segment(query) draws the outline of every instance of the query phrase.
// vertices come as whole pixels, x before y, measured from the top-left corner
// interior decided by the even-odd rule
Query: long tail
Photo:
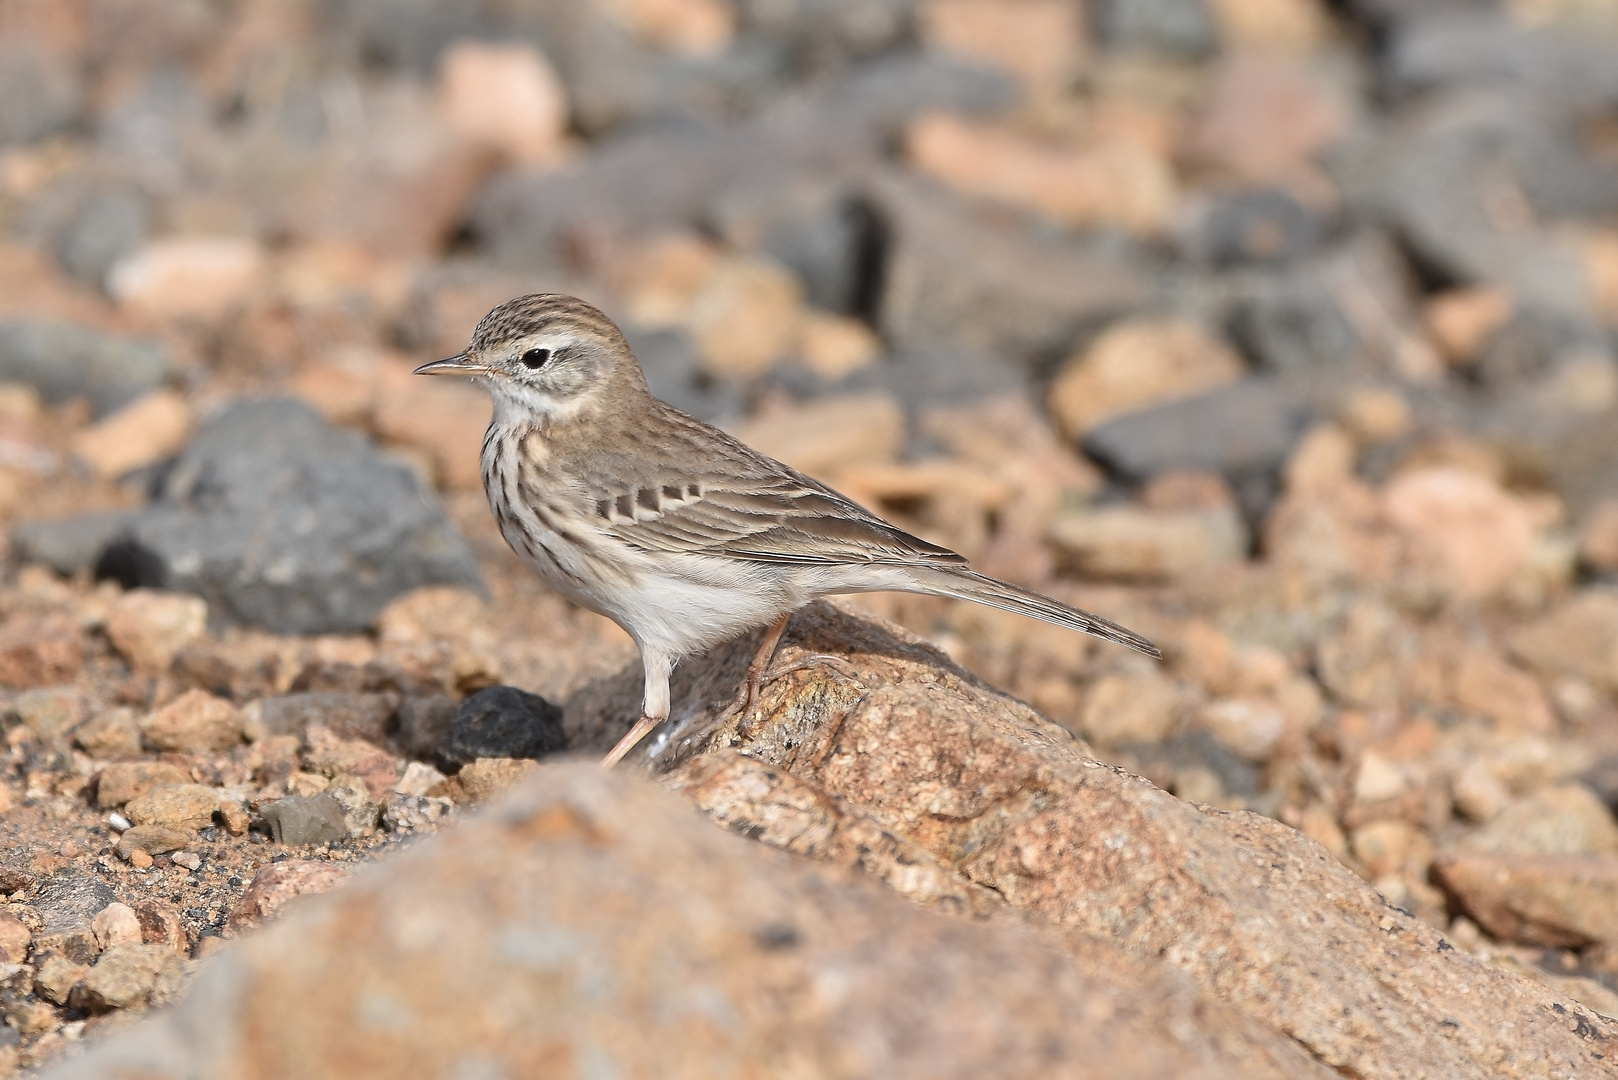
[[[1007,611],[1032,617],[1123,645],[1159,659],[1163,658],[1161,650],[1152,642],[1109,620],[1015,585],[965,569],[917,568],[913,575],[916,592],[971,601]]]

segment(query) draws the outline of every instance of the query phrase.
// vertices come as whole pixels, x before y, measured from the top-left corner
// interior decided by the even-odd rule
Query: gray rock
[[[1216,265],[1289,262],[1316,249],[1327,228],[1319,212],[1307,207],[1289,193],[1278,188],[1257,188],[1215,197],[1190,218],[1180,236],[1181,249],[1191,260]]]
[[[405,755],[412,757],[430,756],[449,730],[451,722],[459,707],[459,703],[447,694],[433,694],[408,697],[400,704],[394,740]]]
[[[1043,231],[1002,213],[990,213],[907,177],[886,174],[872,183],[873,200],[888,236],[883,264],[879,328],[895,350],[934,349],[1042,360],[1067,350],[1083,329],[1142,304],[1152,291],[1148,279],[1131,265],[1131,255]]]
[[[1390,37],[1383,71],[1390,87],[1401,95],[1457,86],[1495,84],[1554,105],[1580,111],[1609,107],[1618,102],[1618,45],[1609,34],[1582,34],[1555,24],[1534,27],[1493,5],[1466,6],[1451,3],[1400,20]]]
[[[124,533],[140,511],[107,511],[62,520],[26,522],[17,525],[12,532],[12,547],[14,555],[23,562],[41,563],[64,575],[72,575],[92,568],[106,547]]]
[[[1212,53],[1218,46],[1217,27],[1207,6],[1200,0],[1100,0],[1089,7],[1093,27],[1098,39],[1110,50],[1155,52],[1187,57],[1200,57]]]
[[[157,497],[97,559],[97,573],[125,584],[191,592],[203,596],[216,616],[285,633],[355,632],[369,625],[392,598],[423,584],[452,584],[482,588],[477,562],[430,490],[412,470],[378,455],[361,437],[332,428],[308,406],[290,399],[265,398],[238,401],[210,419],[166,476]]]
[[[851,185],[808,178],[783,188],[773,185],[758,189],[738,189],[728,192],[712,210],[718,233],[735,246],[762,251],[794,271],[804,283],[806,299],[816,308],[849,315],[866,315],[874,312],[881,239],[877,216]]]
[[[1190,398],[1126,413],[1096,427],[1084,438],[1083,449],[1121,478],[1136,484],[1173,469],[1197,469],[1219,472],[1235,481],[1251,474],[1277,471],[1310,422],[1311,410],[1295,395],[1270,378],[1252,377],[1230,386]]]
[[[264,698],[250,704],[246,716],[246,735],[252,742],[273,735],[303,735],[312,724],[324,727],[341,739],[360,739],[380,745],[386,738],[388,729],[399,704],[397,695],[381,693],[303,692]]]
[[[42,883],[30,903],[42,919],[44,926],[33,935],[33,947],[39,955],[49,951],[59,952],[75,963],[90,963],[100,951],[90,925],[99,912],[118,899],[112,888],[98,878],[64,874],[54,876]]]
[[[438,745],[439,758],[452,765],[464,765],[480,758],[520,758],[535,759],[565,750],[567,741],[562,725],[563,712],[560,707],[537,695],[509,686],[494,686],[481,691],[464,700],[450,722],[448,731]]]
[[[287,796],[259,807],[259,814],[269,823],[275,842],[291,846],[338,842],[348,837],[349,829],[343,806],[329,794],[311,796]]]
[[[58,403],[82,396],[89,399],[98,417],[112,411],[161,384],[171,372],[168,351],[158,342],[103,333],[82,326],[39,319],[15,319],[0,322],[0,381],[25,383],[34,387],[48,403]]]
[[[739,388],[731,383],[714,380],[701,371],[700,359],[690,335],[679,329],[647,330],[625,324],[622,329],[641,364],[653,394],[682,410],[710,422],[736,418],[743,414],[745,403]]]
[[[81,76],[70,60],[24,31],[9,27],[4,41],[0,43],[0,146],[28,143],[59,131],[71,125],[77,118],[82,98]]]
[[[136,249],[148,235],[152,213],[150,200],[137,185],[115,179],[68,183],[53,187],[27,217],[26,231],[47,247],[64,270],[89,286],[103,288],[109,270],[117,260]]]
[[[789,49],[798,70],[814,72],[842,65],[855,58],[875,53],[900,43],[910,28],[916,0],[740,0],[737,6],[742,30],[768,37]]]

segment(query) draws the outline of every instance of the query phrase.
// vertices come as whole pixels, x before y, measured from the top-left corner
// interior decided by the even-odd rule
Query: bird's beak
[[[465,352],[454,356],[424,364],[414,370],[414,374],[440,375],[444,374],[473,376],[485,373],[490,369],[474,360]]]

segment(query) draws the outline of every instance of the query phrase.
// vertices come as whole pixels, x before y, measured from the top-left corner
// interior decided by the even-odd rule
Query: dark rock
[[[55,876],[42,883],[30,903],[42,919],[43,927],[34,933],[33,944],[37,953],[57,951],[76,963],[90,963],[99,951],[90,923],[99,912],[118,899],[112,888],[97,878],[65,874]]]
[[[429,695],[408,697],[401,704],[398,711],[398,720],[394,738],[400,750],[408,757],[423,757],[433,754],[440,742],[449,731],[451,722],[459,707],[459,703],[447,694],[440,693]]]
[[[653,395],[684,411],[710,422],[738,417],[744,412],[745,402],[739,388],[730,383],[716,380],[701,371],[700,358],[690,334],[678,329],[645,330],[627,324],[621,328],[640,362]]]
[[[916,0],[742,0],[737,6],[742,29],[782,43],[791,53],[796,70],[813,72],[840,66],[857,57],[869,55],[898,44],[908,32]]]
[[[879,328],[897,350],[946,349],[979,354],[1041,359],[1067,350],[1084,328],[1137,306],[1149,296],[1150,284],[1121,254],[1041,231],[1003,214],[990,214],[915,181],[887,175],[873,184],[874,201],[889,240],[883,266]]]
[[[1200,57],[1212,53],[1218,46],[1217,27],[1209,10],[1202,0],[1100,0],[1089,8],[1093,27],[1098,39],[1110,50],[1155,52],[1187,57]]]
[[[571,169],[538,174],[513,169],[492,180],[478,196],[469,223],[470,233],[501,265],[552,273],[567,260],[567,238],[591,227],[640,233],[694,227],[726,203],[727,192],[785,189],[801,178],[853,177],[880,161],[906,120],[929,108],[972,112],[1002,105],[1015,98],[1014,88],[1004,77],[939,58],[895,57],[871,61],[827,87],[788,97],[747,122],[724,127],[697,123],[666,124],[601,141],[585,160]]]
[[[565,750],[567,740],[562,725],[563,709],[541,697],[513,687],[501,685],[482,690],[464,700],[450,722],[448,731],[438,745],[439,756],[450,765],[464,765],[480,758],[509,758],[536,759]]]
[[[287,796],[259,807],[259,813],[269,823],[275,842],[291,846],[338,842],[348,837],[348,828],[343,807],[330,795],[323,794],[315,796]]]
[[[4,40],[0,45],[0,146],[28,143],[61,130],[76,121],[82,97],[81,77],[70,59],[28,34],[9,27]]]
[[[386,739],[389,726],[399,705],[398,696],[385,693],[353,693],[308,692],[263,698],[251,704],[246,713],[246,735],[252,742],[273,735],[303,735],[311,725],[323,726],[341,739],[360,739],[379,745]]]
[[[1122,478],[1135,484],[1174,469],[1198,469],[1222,473],[1235,485],[1253,474],[1274,474],[1311,421],[1311,410],[1274,380],[1256,377],[1201,395],[1123,414],[1094,428],[1084,439],[1083,450]]]
[[[1465,6],[1451,3],[1400,21],[1389,40],[1384,71],[1390,87],[1404,95],[1463,85],[1495,84],[1557,106],[1581,111],[1609,107],[1618,102],[1618,44],[1607,34],[1579,34],[1562,25],[1533,26],[1492,5]]]
[[[882,232],[874,212],[850,185],[808,179],[789,186],[728,192],[712,212],[718,233],[738,248],[760,250],[794,271],[804,283],[806,299],[815,307],[842,314],[867,315],[875,309]]]
[[[0,867],[0,892],[9,895],[32,888],[38,881],[36,875],[23,870],[10,867]]]
[[[1327,227],[1318,211],[1305,206],[1291,194],[1278,188],[1257,188],[1214,197],[1194,214],[1181,235],[1181,247],[1190,259],[1217,265],[1288,262],[1312,251],[1322,239]]]
[[[368,626],[391,599],[422,584],[482,585],[475,559],[426,485],[409,468],[381,457],[358,436],[332,428],[309,407],[287,398],[242,400],[224,409],[206,424],[166,476],[158,496],[98,558],[96,572],[125,584],[191,592],[204,597],[217,617],[288,633],[353,632]]]
[[[34,387],[46,401],[54,404],[80,397],[89,398],[97,415],[107,414],[161,384],[170,373],[168,352],[157,342],[102,333],[82,326],[37,319],[15,319],[0,323],[0,381],[25,383]]]
[[[136,249],[148,235],[151,215],[150,201],[138,187],[127,182],[104,180],[84,183],[68,182],[52,188],[29,213],[24,229],[51,251],[60,266],[75,278],[97,289],[106,283],[108,271],[117,260]]]
[[[60,574],[71,575],[92,568],[105,548],[125,532],[139,511],[109,511],[54,521],[25,522],[16,526],[12,534],[13,553],[20,561],[45,564]]]

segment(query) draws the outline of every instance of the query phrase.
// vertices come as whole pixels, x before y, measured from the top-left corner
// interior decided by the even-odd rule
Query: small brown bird
[[[495,410],[480,453],[483,482],[499,528],[509,545],[561,595],[620,624],[637,644],[645,670],[642,717],[601,763],[612,767],[669,714],[671,669],[678,660],[760,626],[770,628],[748,671],[743,708],[750,708],[791,613],[819,596],[870,591],[904,591],[973,601],[1102,637],[1159,658],[1154,644],[1105,619],[971,570],[963,556],[899,530],[821,483],[653,397],[632,350],[614,323],[589,303],[561,294],[534,294],[501,303],[479,322],[465,353],[418,367],[417,373],[474,375],[492,392]]]

